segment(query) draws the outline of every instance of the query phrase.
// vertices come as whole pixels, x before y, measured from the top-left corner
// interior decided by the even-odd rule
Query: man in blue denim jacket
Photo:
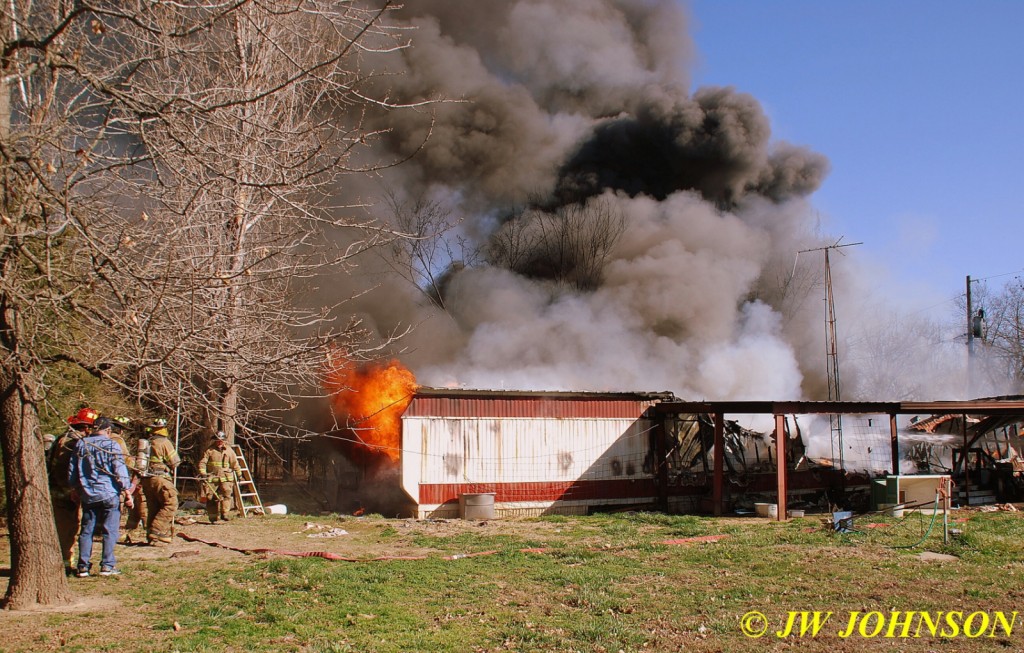
[[[78,543],[79,547],[79,558],[76,571],[79,577],[88,577],[90,573],[93,536],[98,524],[103,534],[102,554],[100,575],[106,576],[119,574],[115,564],[114,550],[119,531],[120,519],[120,496],[131,484],[123,453],[118,444],[110,438],[111,422],[107,417],[98,417],[95,422],[92,433],[79,440],[70,461],[68,472],[69,485],[78,491],[82,508],[82,520]]]

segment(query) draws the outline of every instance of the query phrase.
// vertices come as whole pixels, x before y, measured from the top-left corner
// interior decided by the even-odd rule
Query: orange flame
[[[325,388],[331,396],[333,412],[339,421],[348,425],[358,443],[357,448],[373,454],[385,456],[392,462],[399,461],[401,448],[401,416],[411,401],[417,386],[414,374],[395,359],[387,362],[358,364],[343,358],[333,358],[329,360],[325,383]]]

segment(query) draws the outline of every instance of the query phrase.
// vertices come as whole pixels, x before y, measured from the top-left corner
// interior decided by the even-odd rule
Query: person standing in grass
[[[147,506],[147,540],[151,546],[161,546],[172,543],[173,521],[178,508],[178,496],[172,477],[174,470],[181,462],[180,457],[168,437],[167,423],[165,419],[157,419],[146,430],[150,440],[149,462],[142,483]]]
[[[81,516],[79,500],[74,487],[68,484],[68,468],[78,442],[88,433],[99,416],[98,412],[88,407],[84,407],[66,419],[69,427],[66,433],[55,441],[48,452],[47,463],[51,501],[58,538],[66,573],[70,575],[75,573],[73,557],[75,541],[79,531]]]
[[[126,494],[122,510],[122,515],[127,515],[126,525],[120,534],[118,543],[132,543],[131,533],[144,521],[146,509],[145,499],[141,484],[141,474],[138,470],[137,456],[131,455],[125,436],[131,426],[131,420],[123,416],[116,416],[111,419],[112,425],[111,439],[117,443],[125,455],[125,462],[131,478],[131,485]]]
[[[90,576],[94,532],[99,528],[102,532],[102,552],[100,576],[118,575],[114,550],[119,531],[121,495],[129,488],[130,479],[123,452],[115,441],[110,438],[112,424],[110,418],[100,417],[95,420],[92,433],[78,441],[71,459],[67,474],[68,484],[78,492],[82,509],[81,529],[78,537],[79,556],[76,573],[80,577]]]
[[[206,485],[207,511],[211,524],[216,523],[218,519],[225,522],[229,520],[228,512],[232,509],[236,480],[242,470],[236,454],[228,445],[225,433],[219,430],[199,463],[198,472]]]

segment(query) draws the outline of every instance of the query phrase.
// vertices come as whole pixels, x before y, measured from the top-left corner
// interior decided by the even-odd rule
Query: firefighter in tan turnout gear
[[[132,532],[145,520],[146,504],[141,482],[142,477],[138,469],[137,456],[131,455],[125,437],[131,427],[131,420],[123,416],[111,417],[112,427],[110,438],[118,444],[124,454],[124,459],[131,478],[131,484],[125,496],[124,504],[121,511],[123,515],[127,515],[126,524],[118,539],[120,543],[133,543]]]
[[[165,419],[158,419],[147,428],[149,455],[142,482],[147,508],[147,539],[149,544],[156,546],[171,543],[173,521],[178,508],[178,495],[172,479],[173,470],[181,463],[179,456],[169,438]],[[144,445],[140,441],[140,450]]]
[[[207,497],[206,506],[211,525],[219,520],[229,521],[228,513],[233,507],[235,481],[241,470],[240,464],[234,451],[228,446],[224,432],[219,430],[199,463],[198,472],[205,484],[204,490]]]

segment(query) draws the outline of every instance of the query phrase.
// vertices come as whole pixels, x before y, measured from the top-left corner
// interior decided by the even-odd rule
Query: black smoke
[[[560,169],[554,193],[560,203],[578,202],[607,190],[622,191],[632,197],[643,194],[661,201],[677,191],[696,191],[706,200],[724,209],[732,208],[747,193],[760,194],[777,202],[808,195],[818,188],[828,167],[826,158],[802,148],[787,146],[779,154],[769,155],[770,126],[759,104],[752,96],[726,88],[704,88],[672,105],[643,104],[634,113],[600,123]]]
[[[813,282],[794,284],[794,274],[813,279],[809,257],[794,266],[795,251],[822,246],[818,220],[806,201],[826,177],[828,159],[810,149],[773,140],[770,122],[755,97],[728,87],[691,89],[687,67],[694,58],[686,11],[676,0],[410,0],[397,15],[410,36],[410,47],[379,58],[369,83],[393,103],[415,103],[414,110],[367,113],[367,122],[393,160],[409,160],[379,173],[385,187],[415,205],[418,197],[450,207],[458,225],[442,248],[446,264],[433,267],[428,275],[372,276],[378,287],[350,304],[364,307],[364,323],[384,336],[417,327],[403,342],[403,358],[423,384],[532,389],[655,389],[714,399],[801,397],[821,385],[821,332]],[[355,188],[359,201],[373,196],[373,187]],[[430,276],[427,287],[412,287],[407,279]]]

